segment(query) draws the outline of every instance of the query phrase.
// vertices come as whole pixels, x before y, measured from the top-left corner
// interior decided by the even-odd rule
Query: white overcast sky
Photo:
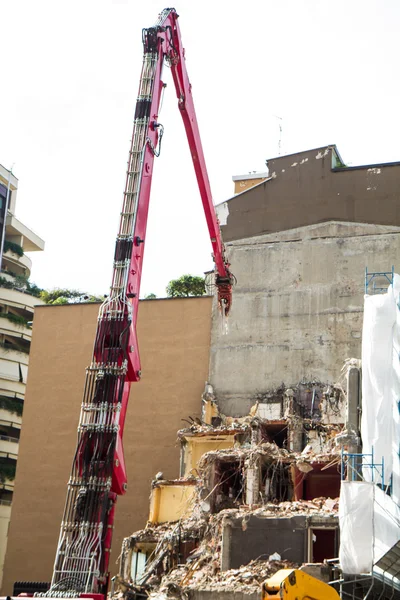
[[[45,252],[32,254],[33,264],[32,280],[44,288],[71,287],[94,293],[108,293],[132,122],[142,59],[141,29],[153,25],[163,5],[153,0],[0,0],[2,76],[0,103],[0,163],[13,169],[19,180],[17,216],[47,242]],[[206,0],[200,2],[176,0],[183,41],[215,204],[232,196],[232,175],[265,170],[265,160],[278,154],[279,129],[277,115],[283,119],[282,151],[287,154],[335,142],[345,162],[352,165],[400,160],[400,94],[399,61],[400,1],[396,0]],[[184,273],[201,274],[212,266],[210,246],[193,169],[170,75],[165,69],[167,86],[160,120],[165,126],[162,154],[155,164],[141,295],[154,292],[163,297],[168,281]]]

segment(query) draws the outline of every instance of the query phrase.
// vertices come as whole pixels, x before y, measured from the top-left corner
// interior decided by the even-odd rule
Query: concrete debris
[[[258,591],[262,583],[280,569],[297,568],[299,565],[286,560],[273,558],[269,560],[254,560],[242,567],[221,572],[216,568],[215,561],[210,558],[209,562],[200,566],[196,564],[189,567],[185,566],[181,566],[171,572],[161,580],[160,592],[171,598],[171,588],[174,592],[195,589],[199,589],[207,591],[224,591],[250,593]]]
[[[209,464],[213,463],[217,460],[224,462],[242,461],[246,460],[250,463],[257,457],[269,458],[274,461],[278,460],[290,464],[302,464],[325,463],[333,461],[338,462],[340,459],[340,449],[333,443],[331,450],[324,452],[315,452],[311,445],[307,445],[301,454],[289,451],[283,448],[279,448],[275,443],[263,442],[254,447],[242,447],[208,452],[203,455],[199,463],[199,471],[201,472],[205,470]]]
[[[210,425],[202,423],[202,424],[193,423],[190,427],[184,428],[177,432],[179,441],[189,435],[204,436],[209,435],[211,432],[213,436],[224,435],[231,435],[235,433],[243,433],[251,430],[251,427],[254,417],[247,416],[240,418],[234,419],[230,417],[225,417],[224,422],[217,426]]]
[[[281,568],[298,568],[297,564],[287,560],[282,560],[278,552],[273,552],[266,561],[261,557],[237,569],[221,570],[222,531],[227,525],[240,521],[243,533],[247,528],[247,523],[251,517],[266,519],[275,517],[284,518],[300,515],[315,517],[320,521],[327,518],[337,517],[339,499],[321,497],[310,500],[300,500],[291,502],[269,503],[255,509],[243,505],[238,508],[221,510],[218,514],[205,515],[198,511],[187,518],[175,523],[166,523],[155,525],[148,523],[145,529],[137,532],[125,539],[121,557],[121,567],[120,590],[145,589],[149,595],[155,590],[166,597],[183,597],[183,589],[240,591],[247,593],[256,591],[264,580]],[[148,547],[152,549],[144,572],[138,584],[129,581],[131,571],[130,564],[123,565],[130,552]],[[185,545],[193,549],[185,555]]]
[[[339,498],[329,498],[321,497],[310,500],[305,500],[287,501],[275,503],[268,503],[261,507],[254,509],[244,506],[242,506],[237,509],[226,509],[220,512],[219,516],[225,519],[249,516],[255,516],[267,518],[271,516],[278,516],[282,517],[296,514],[315,515],[327,515],[338,516]]]
[[[132,593],[144,594],[155,600],[174,598],[188,600],[190,590],[252,593],[260,591],[261,584],[278,570],[284,568],[296,568],[305,563],[322,564],[325,559],[337,556],[338,513],[343,437],[349,425],[346,390],[343,381],[330,385],[317,381],[302,381],[298,385],[284,386],[255,395],[253,404],[247,416],[233,417],[220,414],[214,388],[208,383],[202,398],[202,420],[190,416],[186,421],[189,426],[177,432],[181,451],[181,470],[179,479],[165,479],[162,472],[157,473],[152,483],[149,521],[144,529],[125,539],[121,555],[119,586],[116,596],[129,600]]]

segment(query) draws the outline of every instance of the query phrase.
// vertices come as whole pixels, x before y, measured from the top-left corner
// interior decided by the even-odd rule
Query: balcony
[[[29,311],[31,313],[33,313],[34,307],[36,305],[42,305],[43,301],[39,298],[23,292],[17,290],[4,288],[0,287],[0,302],[6,303],[7,305],[12,306],[18,309]]]
[[[15,253],[10,250],[3,253],[3,263],[7,264],[9,270],[17,273],[18,274],[22,274],[26,271],[25,275],[29,276],[31,271],[32,263],[31,259],[24,254],[22,257]]]
[[[7,457],[12,459],[17,460],[18,456],[19,448],[19,438],[10,437],[5,435],[0,435],[0,456]]]
[[[27,379],[28,368],[27,366],[26,355],[23,354],[22,357],[24,360],[24,362],[20,361],[16,362],[14,360],[6,359],[0,357],[0,379],[4,381],[5,380],[22,383],[26,383]],[[15,352],[14,352],[15,355],[20,354]]]
[[[0,408],[0,425],[13,427],[17,429],[21,429],[22,420],[22,416],[17,414],[18,413],[11,412],[4,408]]]
[[[26,387],[25,383],[20,382],[1,378],[0,375],[0,395],[19,398],[23,400],[25,396],[25,391]]]
[[[13,348],[5,348],[0,345],[0,362],[7,361],[11,363],[15,363],[23,365],[28,367],[29,363],[29,353],[19,351]]]
[[[6,318],[0,317],[0,334],[2,334],[18,338],[20,338],[29,342],[31,341],[32,334],[32,330],[30,327],[15,323]],[[1,303],[1,297],[0,300]]]
[[[5,481],[4,482],[0,482],[0,489],[12,492],[14,491],[14,483],[15,483],[14,479],[5,479]],[[11,500],[0,500],[0,504],[2,502],[7,503],[4,505],[8,505],[8,502],[11,506]]]
[[[13,215],[9,212],[7,216],[6,225],[6,234],[8,238],[22,246],[25,252],[44,250],[44,241],[36,234],[22,223]]]

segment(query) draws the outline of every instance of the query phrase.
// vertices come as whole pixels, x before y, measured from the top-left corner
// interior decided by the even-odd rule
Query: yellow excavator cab
[[[329,585],[313,577],[302,571],[295,569],[282,569],[273,575],[272,577],[265,581],[262,587],[262,600],[282,600],[340,600],[338,593]]]

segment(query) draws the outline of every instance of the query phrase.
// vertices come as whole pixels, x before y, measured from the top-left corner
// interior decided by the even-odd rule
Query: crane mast
[[[231,303],[232,276],[224,254],[224,249],[212,199],[193,101],[175,8],[167,8],[161,13],[155,26],[143,31],[143,60],[118,233],[116,241],[110,294],[100,307],[91,365],[87,368],[79,423],[77,445],[70,476],[50,590],[45,595],[52,597],[68,597],[106,595],[108,581],[108,571],[115,507],[117,496],[125,493],[127,481],[122,442],[125,419],[131,384],[139,380],[141,374],[136,331],[136,327],[148,211],[154,159],[158,155],[163,131],[163,126],[157,122],[161,96],[164,85],[161,79],[163,61],[169,63],[188,140],[212,244],[218,300],[222,311],[228,315]]]

